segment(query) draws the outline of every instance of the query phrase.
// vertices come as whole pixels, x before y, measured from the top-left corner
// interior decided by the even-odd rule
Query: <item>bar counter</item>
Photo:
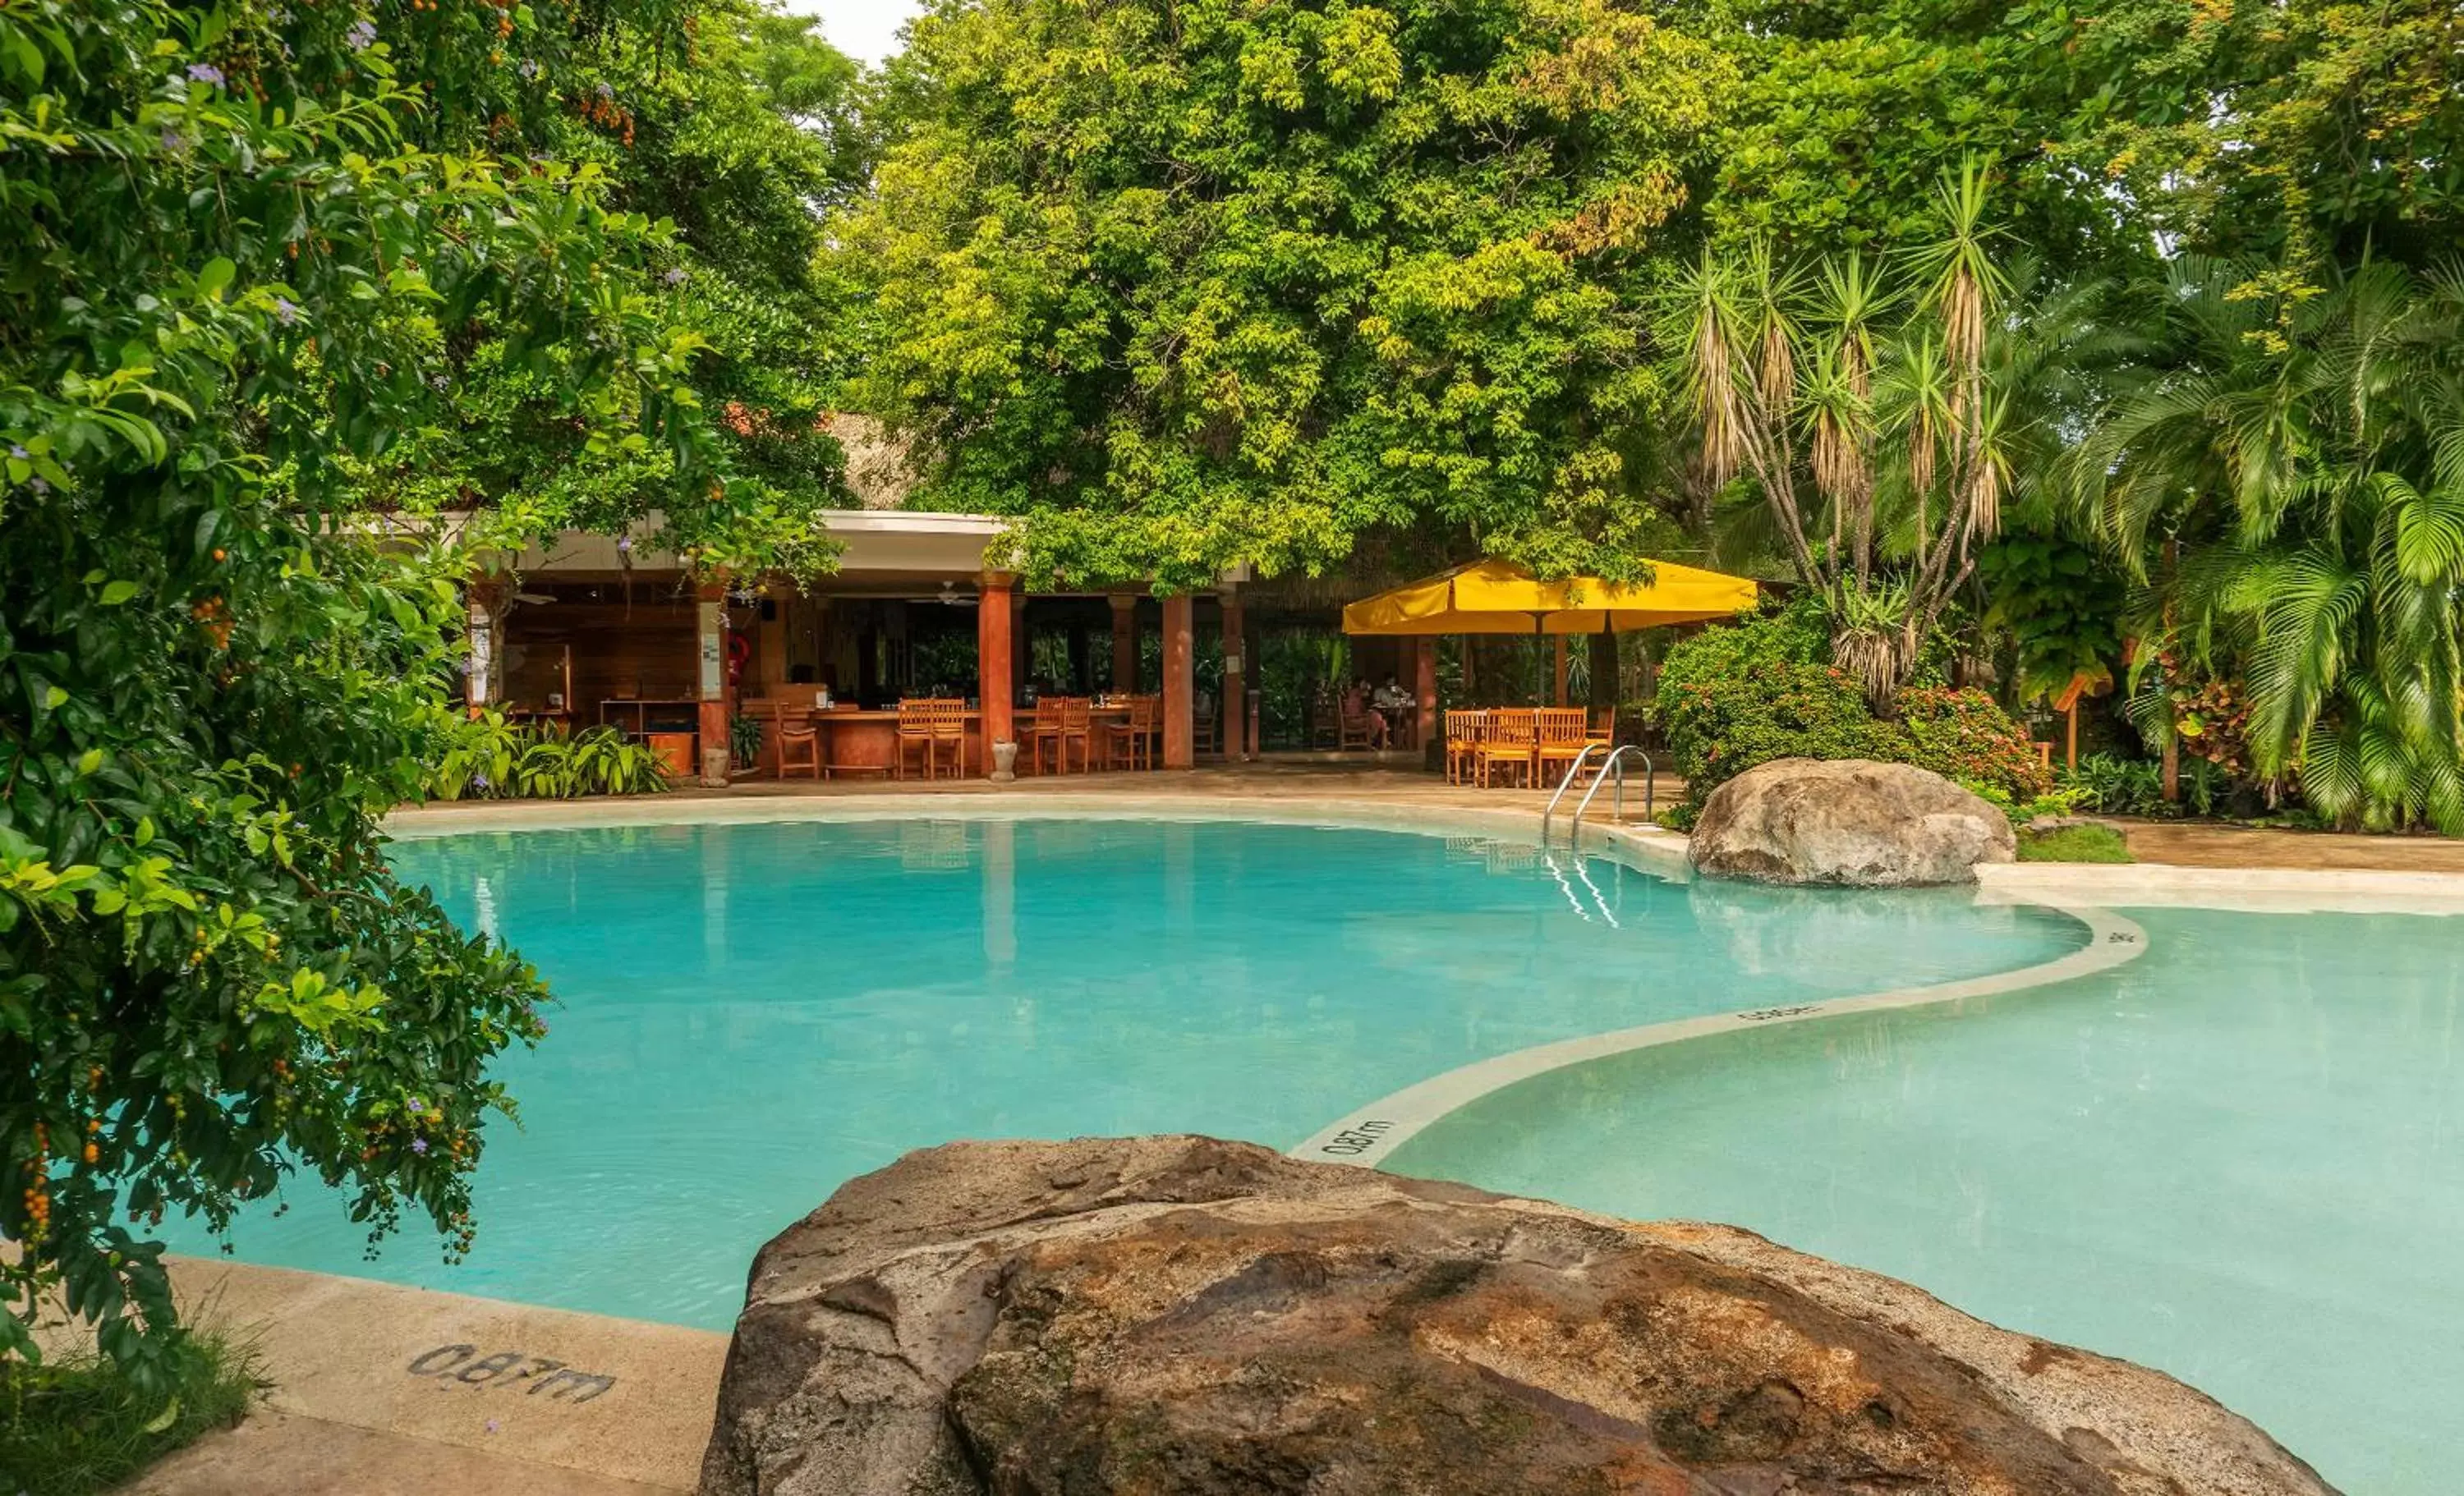
[[[893,775],[899,755],[897,729],[900,714],[894,709],[869,710],[844,706],[822,709],[803,704],[800,710],[820,729],[820,759],[825,774]],[[988,775],[991,766],[983,739],[980,712],[971,708],[963,713],[964,774],[972,779]],[[743,701],[738,709],[763,722],[764,739],[760,762],[766,770],[778,763],[772,700],[756,698]],[[1089,758],[1102,762],[1104,723],[1126,718],[1127,706],[1095,707],[1090,712],[1093,733]],[[1032,707],[1019,708],[1015,729],[1022,744],[1018,771],[1032,773]],[[911,753],[908,774],[920,778],[924,771],[920,753]],[[801,707],[792,698],[787,705],[791,715]],[[945,748],[942,772],[948,772]]]

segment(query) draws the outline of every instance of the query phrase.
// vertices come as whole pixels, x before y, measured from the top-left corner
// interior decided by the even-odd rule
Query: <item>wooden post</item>
[[[504,583],[494,580],[473,580],[466,587],[467,624],[466,704],[469,715],[475,719],[497,700],[496,683],[500,654],[497,636],[505,591]]]
[[[2079,722],[2079,698],[2075,692],[2066,713],[2067,720],[2066,765],[2069,770],[2075,772],[2078,764]]]
[[[727,667],[726,583],[724,577],[701,581],[697,586],[698,700],[697,745],[701,782],[704,787],[724,788],[729,784],[730,743],[733,693]]]
[[[1440,721],[1438,695],[1438,640],[1434,637],[1421,637],[1416,641],[1415,677],[1413,687],[1416,703],[1414,748],[1421,751],[1438,736]]]
[[[1569,678],[1567,636],[1560,634],[1553,637],[1553,705],[1561,709],[1569,705]]]
[[[980,729],[985,766],[989,771],[994,761],[994,744],[1016,741],[1013,722],[1014,634],[1013,580],[1009,573],[988,572],[981,577],[979,612],[979,697]]]
[[[1114,594],[1110,597],[1111,611],[1111,691],[1125,694],[1136,693],[1138,684],[1138,658],[1135,618],[1136,599],[1135,595]]]
[[[1194,599],[1183,592],[1163,599],[1163,632],[1164,642],[1162,707],[1163,766],[1167,769],[1194,768]]]
[[[1246,689],[1246,662],[1244,656],[1244,608],[1238,589],[1228,583],[1221,593],[1223,678],[1219,706],[1222,715],[1221,741],[1227,761],[1242,762],[1250,757],[1244,746]]]
[[[1620,657],[1617,634],[1605,627],[1589,638],[1589,687],[1587,704],[1595,715],[1615,708],[1618,705],[1620,682]]]

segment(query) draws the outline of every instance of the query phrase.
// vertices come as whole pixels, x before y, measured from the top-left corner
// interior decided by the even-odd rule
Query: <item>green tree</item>
[[[823,209],[854,193],[870,160],[858,69],[819,35],[812,23],[735,0],[710,0],[674,27],[678,42],[662,42],[665,11],[602,15],[564,63],[549,101],[521,127],[501,120],[492,137],[495,149],[585,165],[604,175],[610,205],[673,227],[654,286],[665,316],[695,338],[682,369],[693,399],[713,415],[733,525],[704,534],[698,558],[711,567],[742,566],[844,495],[842,451],[824,426],[848,369],[826,292],[816,273]],[[651,439],[594,443],[565,416],[566,394],[590,346],[529,347],[517,321],[481,316],[447,347],[451,399],[431,423],[407,433],[360,473],[363,486],[385,506],[420,515],[487,505],[494,532],[507,540],[571,528],[614,532],[659,507],[679,479],[673,454]],[[802,572],[827,564],[823,546],[808,537],[774,558]]]
[[[485,1114],[507,1101],[486,1071],[493,1055],[540,1034],[539,979],[515,954],[458,933],[424,892],[397,885],[383,859],[377,816],[412,797],[450,730],[461,554],[405,536],[370,480],[405,444],[450,418],[482,341],[584,457],[659,463],[666,542],[699,553],[761,552],[797,529],[730,496],[737,479],[692,382],[706,341],[657,276],[684,252],[671,231],[612,203],[609,172],[528,147],[608,99],[582,81],[611,32],[680,56],[690,32],[674,5],[301,7],[145,0],[28,0],[0,16],[0,1232],[26,1249],[1,1271],[0,1354],[33,1354],[27,1320],[50,1284],[138,1371],[160,1356],[175,1317],[147,1224],[183,1210],[217,1222],[299,1168],[344,1191],[373,1232],[413,1214],[462,1243]]]
[[[873,297],[878,328],[861,398],[913,441],[923,502],[1023,517],[1029,567],[1082,578],[1150,574],[1185,585],[1239,561],[1274,571],[1329,566],[1367,536],[1438,538],[1560,572],[1579,567],[1631,574],[1640,545],[1669,534],[1649,498],[1652,416],[1667,393],[1647,354],[1644,288],[1731,74],[1712,49],[1607,0],[1401,0],[1386,5],[951,0],[920,18],[888,85],[893,115],[874,190],[841,228],[847,263]]]
[[[2273,784],[2295,781],[2317,809],[2344,825],[2382,830],[2421,821],[2464,835],[2464,756],[2459,756],[2459,629],[2464,629],[2464,282],[2374,262],[2314,292],[2265,293],[2265,265],[2188,259],[2177,267],[2161,309],[2163,334],[2137,387],[2122,395],[2077,454],[2078,487],[2086,514],[2149,593],[2134,630],[2147,643],[2139,662],[2142,730],[2163,737],[2198,728],[2177,708],[2209,677],[2247,696],[2246,735],[2253,768]]]

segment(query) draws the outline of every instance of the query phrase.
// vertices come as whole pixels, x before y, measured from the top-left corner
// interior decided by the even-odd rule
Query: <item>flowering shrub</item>
[[[1900,691],[1895,702],[1906,746],[1896,758],[1966,784],[1993,786],[2024,803],[2053,789],[2053,771],[2041,762],[2034,741],[2003,709],[1982,691],[1914,687]]]
[[[1876,718],[1853,675],[1827,661],[1827,641],[1818,624],[1793,609],[1709,631],[1673,647],[1663,666],[1654,711],[1679,771],[1688,781],[1688,807],[1697,809],[1718,785],[1754,766],[1783,758],[1860,759],[1911,763],[1972,786],[1991,786],[2014,803],[2029,803],[2052,789],[2052,779],[2023,730],[1987,694],[1931,684],[1911,685],[1898,693],[1896,719]]]

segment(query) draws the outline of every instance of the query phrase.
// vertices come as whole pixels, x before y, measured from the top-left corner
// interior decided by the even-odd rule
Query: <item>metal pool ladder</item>
[[[1600,744],[1587,744],[1570,767],[1544,811],[1541,846],[1548,846],[1551,823],[1560,802],[1573,784],[1595,749],[1605,752],[1598,773],[1578,803],[1570,822],[1569,846],[1578,844],[1580,823],[1601,785],[1614,776],[1616,786],[1612,814],[1621,821],[1625,759],[1628,754],[1640,759],[1645,777],[1645,819],[1653,818],[1655,803],[1652,761],[1648,754],[1636,744],[1621,744],[1611,747]]]

